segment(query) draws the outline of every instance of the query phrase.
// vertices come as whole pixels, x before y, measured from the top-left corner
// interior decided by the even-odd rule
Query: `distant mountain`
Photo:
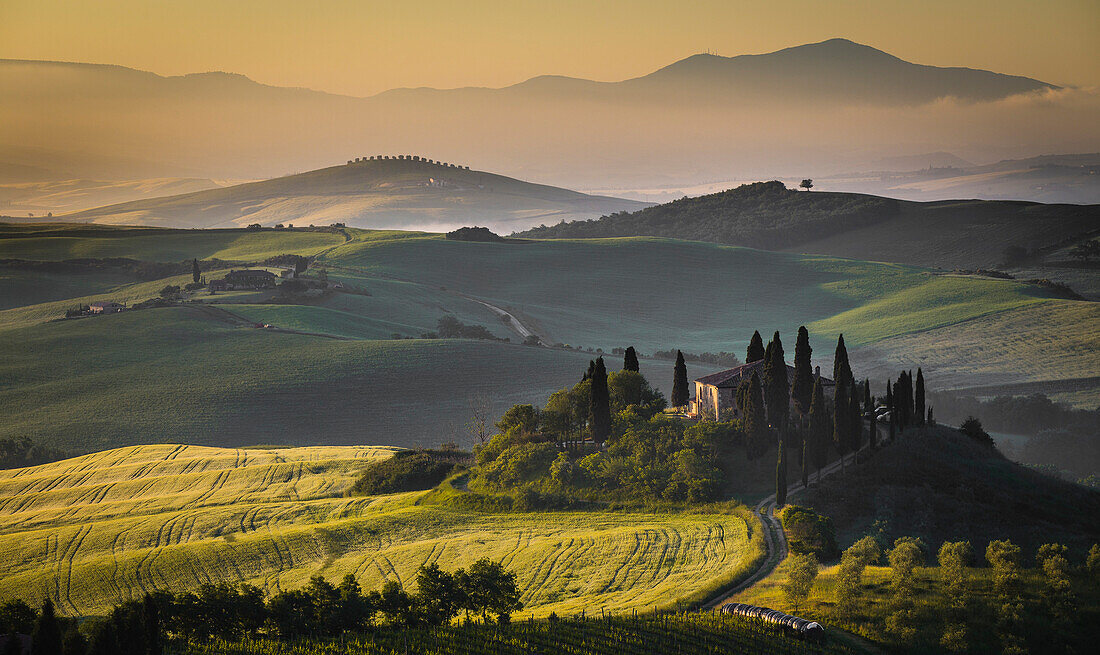
[[[656,102],[663,105],[671,102],[730,103],[755,105],[790,99],[877,105],[917,105],[948,97],[974,102],[994,100],[1059,87],[1033,79],[968,68],[944,68],[910,63],[874,48],[838,38],[764,54],[727,57],[705,54],[691,56],[644,76],[617,82],[600,82],[560,76],[541,76],[501,89],[471,87],[458,89],[399,89],[380,94],[376,99],[425,99],[432,96],[459,97],[492,96],[499,99],[547,99],[590,102],[605,101]]]
[[[115,204],[60,216],[60,220],[171,227],[233,227],[257,223],[266,226],[290,223],[301,225],[342,222],[352,227],[440,230],[475,224],[506,232],[543,223],[589,218],[613,212],[641,209],[646,203],[580,193],[566,189],[530,183],[507,177],[419,158],[366,160],[274,179],[157,198]]]
[[[23,173],[36,179],[190,177],[253,179],[321,167],[330,162],[378,152],[424,152],[443,159],[467,159],[481,168],[573,187],[644,181],[648,184],[786,175],[806,170],[851,171],[850,163],[896,154],[917,130],[924,148],[949,150],[964,135],[973,149],[1003,147],[1006,138],[1054,151],[1067,137],[1084,144],[1096,130],[1087,123],[1079,130],[1055,116],[1027,117],[1026,140],[1009,117],[1024,109],[998,110],[993,127],[976,136],[970,112],[961,120],[951,113],[1013,96],[1058,90],[1041,80],[965,68],[944,68],[910,63],[876,49],[841,38],[765,54],[730,57],[697,54],[640,77],[614,83],[545,75],[503,88],[395,89],[365,99],[261,84],[240,75],[218,72],[167,77],[118,66],[0,59],[0,96],[21,99],[0,106],[0,173],[10,178]],[[925,110],[945,97],[951,109]],[[111,175],[95,170],[96,156]],[[1043,111],[1059,112],[1058,103],[1048,103]],[[44,153],[80,153],[68,159]]]
[[[1100,205],[1048,205],[1024,202],[961,200],[926,203],[909,202],[865,194],[789,190],[779,181],[749,184],[718,193],[675,201],[635,211],[525,231],[515,236],[535,238],[595,238],[637,236],[671,237],[761,248],[953,268],[992,268],[1000,262],[1007,246],[1022,246],[1030,250],[1051,246],[1082,235],[1100,234]]]

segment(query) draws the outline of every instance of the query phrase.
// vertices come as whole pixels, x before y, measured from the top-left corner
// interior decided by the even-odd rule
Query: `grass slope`
[[[550,392],[578,381],[590,355],[493,342],[458,340],[347,341],[253,329],[209,308],[192,306],[139,311],[0,331],[0,364],[6,376],[0,390],[0,406],[19,410],[6,412],[0,435],[24,436],[73,449],[91,450],[132,443],[177,442],[232,446],[254,443],[305,444],[381,443],[434,446],[453,439],[467,444],[474,404],[488,403],[495,413],[519,402],[543,403]],[[671,362],[646,362],[642,367],[657,384],[671,385]]]
[[[158,262],[175,262],[197,258],[255,262],[280,254],[313,255],[345,241],[341,234],[309,231],[188,230],[55,224],[0,224],[0,259],[59,260],[79,258],[102,258],[119,257]]]
[[[388,455],[388,448],[327,447],[260,450],[154,445],[113,450],[33,468],[0,472],[0,597],[52,597],[65,614],[95,613],[152,588],[191,589],[207,581],[249,581],[270,591],[303,586],[314,573],[336,578],[352,572],[370,589],[389,579],[409,583],[419,565],[434,562],[449,570],[488,556],[517,572],[527,613],[622,611],[668,605],[709,584],[720,584],[760,553],[759,536],[753,539],[745,510],[691,514],[586,512],[485,514],[417,503],[423,492],[374,497],[344,497],[363,461]]]
[[[580,221],[529,230],[519,235],[540,238],[595,238],[641,236],[661,236],[882,261],[951,268],[996,267],[1006,246],[1022,245],[1030,249],[1055,244],[1073,236],[1100,231],[1100,205],[1050,205],[1013,201],[960,200],[923,203],[901,201],[864,194],[786,190],[781,182],[758,183],[695,198],[687,198],[629,213],[605,216],[595,221]]]
[[[982,548],[990,540],[1007,538],[1032,553],[1040,544],[1057,541],[1071,546],[1075,556],[1083,560],[1084,554],[1100,533],[1100,491],[1056,479],[1011,462],[994,449],[981,446],[951,428],[938,427],[907,432],[895,442],[875,452],[853,470],[826,479],[792,502],[808,505],[833,520],[843,546],[872,531],[877,520],[891,543],[896,536],[919,536],[935,551],[943,541],[968,540]]]

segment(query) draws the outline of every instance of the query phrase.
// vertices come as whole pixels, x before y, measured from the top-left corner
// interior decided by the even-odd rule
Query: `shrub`
[[[370,463],[351,489],[352,493],[366,495],[395,493],[431,489],[443,481],[446,477],[469,461],[469,454],[453,451],[409,450],[396,452],[392,458]]]
[[[780,517],[787,535],[788,547],[792,553],[801,554],[813,553],[821,561],[835,560],[839,555],[832,521],[808,508],[793,505],[789,505],[782,510]]]

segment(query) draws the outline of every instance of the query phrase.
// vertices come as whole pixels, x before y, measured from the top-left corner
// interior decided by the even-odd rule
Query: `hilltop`
[[[1100,232],[1100,205],[1051,205],[1014,201],[959,200],[923,203],[903,201],[865,194],[791,190],[778,181],[749,184],[718,193],[683,199],[627,213],[533,229],[516,234],[528,238],[597,238],[639,236],[663,236],[745,246],[947,268],[994,268],[1002,260],[1005,247],[1020,245],[1032,250],[1058,244],[1073,238]]]
[[[353,227],[418,229],[449,228],[479,222],[507,231],[547,222],[578,219],[644,207],[645,203],[600,196],[593,196],[551,186],[535,184],[503,176],[413,156],[378,158],[370,155],[342,165],[269,180],[106,206],[63,215],[59,220],[173,227],[216,227],[288,224],[306,225],[339,222]]]

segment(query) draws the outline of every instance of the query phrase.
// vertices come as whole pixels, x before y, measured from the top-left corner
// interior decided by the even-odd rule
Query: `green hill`
[[[1053,205],[1008,201],[965,200],[917,203],[863,194],[789,190],[780,182],[761,182],[695,198],[686,198],[636,211],[528,230],[517,235],[535,238],[590,238],[653,236],[698,240],[726,244],[949,268],[989,268],[998,265],[1006,247],[1020,245],[1032,249],[1053,245],[1075,236],[1100,232],[1100,205]]]
[[[977,443],[952,428],[939,427],[905,433],[896,442],[873,453],[845,475],[825,479],[793,502],[810,506],[833,519],[844,546],[875,530],[876,520],[890,543],[898,536],[917,536],[936,550],[943,541],[967,540],[983,548],[989,540],[1010,539],[1031,554],[1043,543],[1058,542],[1071,546],[1075,555],[1081,560],[1100,534],[1100,490],[1069,483],[1009,461],[995,449]]]
[[[344,242],[347,237],[336,231],[224,229],[199,231],[193,230],[52,223],[33,223],[13,224],[0,222],[0,259],[59,260],[86,258],[125,258],[155,262],[176,262],[195,258],[255,262],[281,254],[313,255]]]
[[[294,223],[299,226],[343,222],[354,227],[420,229],[474,224],[487,225],[499,231],[511,231],[539,223],[595,217],[605,213],[642,208],[646,203],[601,196],[592,196],[556,187],[530,183],[504,176],[416,158],[371,159],[268,180],[165,197],[133,201],[67,214],[62,220],[116,224],[153,225],[168,227],[221,227]]]
[[[514,402],[542,403],[553,390],[575,383],[596,352],[632,345],[645,354],[676,348],[689,353],[743,352],[752,330],[779,331],[790,340],[799,324],[809,326],[816,364],[829,371],[837,332],[845,332],[858,373],[879,379],[922,364],[933,388],[1058,383],[1060,397],[1092,408],[1100,397],[1094,372],[1100,365],[1100,305],[1054,298],[1050,289],[1011,281],[939,274],[917,267],[792,254],[655,238],[522,241],[487,243],[454,241],[423,233],[346,230],[346,234],[273,231],[120,229],[90,226],[87,242],[70,231],[0,239],[0,256],[66,258],[85,253],[153,258],[270,256],[281,249],[316,255],[309,276],[325,271],[330,282],[342,286],[319,295],[277,299],[278,292],[193,293],[177,307],[60,321],[67,308],[97,300],[136,302],[156,296],[164,285],[188,283],[189,275],[112,286],[113,280],[46,278],[37,294],[33,275],[0,296],[9,309],[0,310],[0,406],[5,407],[0,436],[26,435],[56,446],[84,449],[172,441],[213,445],[382,443],[433,446],[450,439],[468,445],[476,406],[496,416]],[[445,315],[485,329],[500,341],[407,339],[431,333]],[[548,344],[570,344],[571,349],[520,347],[521,338],[495,312],[508,311]],[[667,395],[672,380],[670,360],[643,359],[642,372]],[[714,372],[715,367],[689,362],[691,378]],[[609,356],[608,367],[618,368],[618,356]]]
[[[0,472],[0,598],[52,598],[65,615],[101,613],[114,604],[160,587],[179,593],[211,581],[250,582],[270,592],[303,587],[315,573],[334,579],[353,572],[366,590],[390,580],[410,582],[418,566],[432,562],[449,571],[487,556],[516,572],[526,614],[644,610],[670,605],[711,585],[721,585],[759,557],[762,544],[750,513],[743,508],[683,513],[556,512],[491,514],[426,503],[425,491],[374,497],[345,496],[366,461],[390,455],[393,449],[355,446],[257,450],[155,445],[107,451],[32,468]]]

